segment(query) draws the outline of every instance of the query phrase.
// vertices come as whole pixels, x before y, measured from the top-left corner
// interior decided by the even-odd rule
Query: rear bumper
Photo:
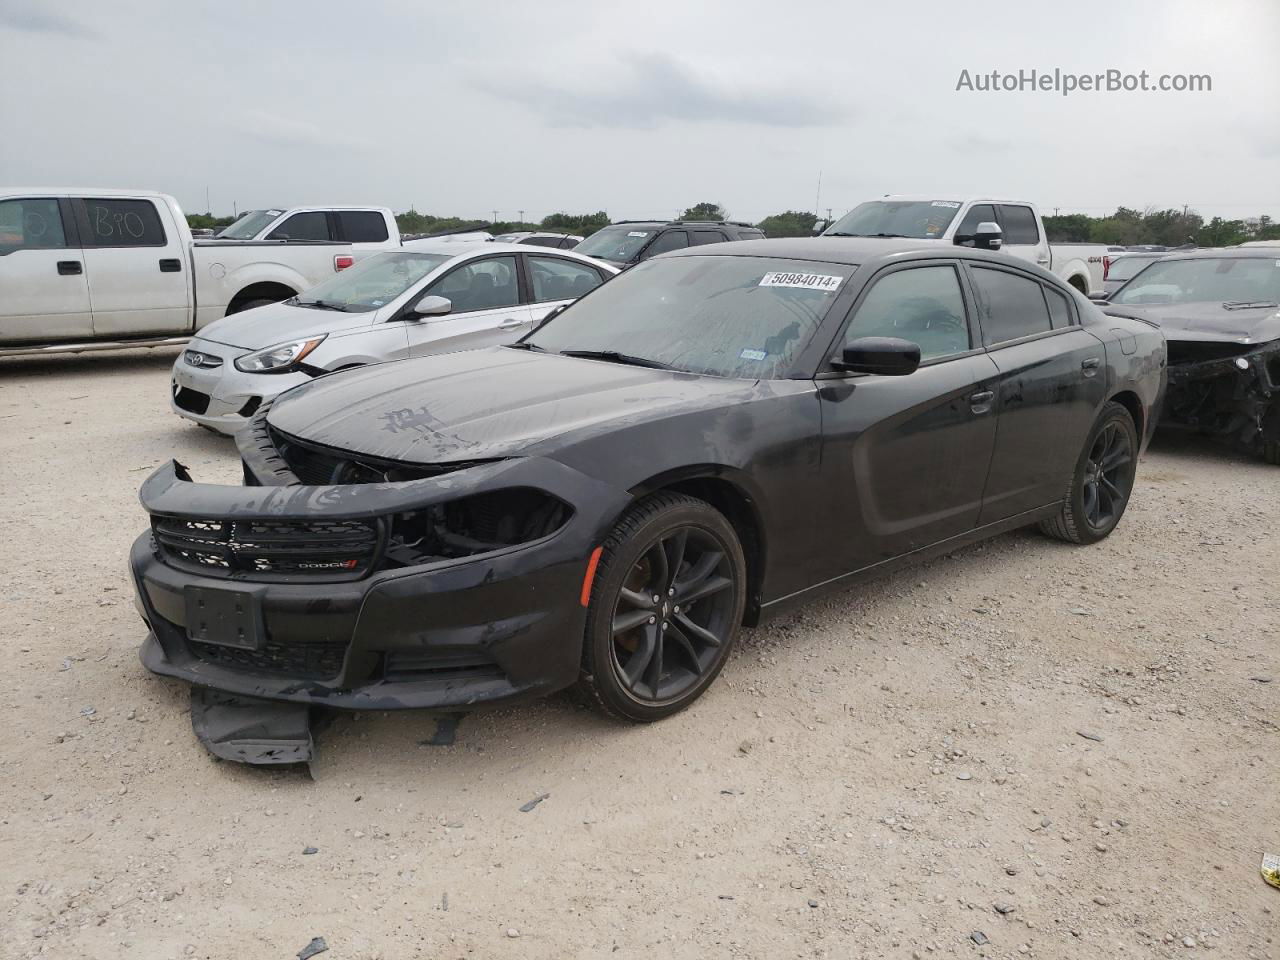
[[[578,673],[587,611],[578,603],[587,560],[600,531],[626,499],[584,476],[550,461],[524,461],[478,468],[475,489],[542,483],[576,508],[565,527],[543,540],[475,557],[376,572],[360,579],[317,582],[300,575],[273,582],[198,573],[168,564],[150,531],[137,538],[129,555],[139,610],[150,631],[139,652],[144,665],[153,672],[235,694],[348,709],[467,708],[546,695],[574,683]],[[457,477],[409,483],[338,487],[224,487],[190,483],[171,464],[158,470],[142,488],[144,506],[161,515],[347,517],[372,515],[459,494]],[[202,642],[187,628],[191,590],[233,590],[253,598],[262,628],[252,649]]]

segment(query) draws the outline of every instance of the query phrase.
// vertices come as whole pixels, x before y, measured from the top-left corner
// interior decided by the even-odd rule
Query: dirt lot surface
[[[6,570],[0,590],[5,667],[0,675],[0,958],[289,958],[320,936],[334,958],[799,957],[1174,957],[1205,950],[1231,958],[1280,958],[1280,893],[1258,877],[1263,849],[1280,852],[1280,537],[1280,470],[1191,442],[1160,440],[1142,463],[1133,504],[1116,534],[1097,547],[1073,548],[1024,531],[868,586],[828,596],[742,636],[736,655],[709,694],[687,713],[649,728],[622,726],[580,708],[570,696],[463,719],[454,746],[428,746],[436,721],[425,714],[342,716],[323,734],[311,775],[215,762],[191,735],[186,686],[148,675],[135,655],[143,634],[124,567],[127,547],[146,522],[135,491],[152,467],[175,455],[201,480],[237,481],[233,446],[167,412],[168,352],[0,362],[0,542]]]

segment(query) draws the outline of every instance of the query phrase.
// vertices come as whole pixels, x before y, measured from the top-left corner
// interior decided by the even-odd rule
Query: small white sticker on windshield
[[[758,285],[763,286],[788,287],[814,289],[824,291],[834,291],[844,279],[837,275],[829,275],[806,273],[772,272],[764,275]]]
[[[745,360],[762,361],[767,358],[767,353],[764,351],[749,349],[743,349],[740,353],[740,358]]]
[[[275,217],[280,215],[285,211],[281,210],[268,210],[267,212],[269,216]]]
[[[628,237],[643,238],[648,236],[648,232],[642,231],[630,231],[627,235]]]
[[[962,205],[958,202],[946,201],[933,201],[930,206],[949,208],[953,209],[958,208]]]

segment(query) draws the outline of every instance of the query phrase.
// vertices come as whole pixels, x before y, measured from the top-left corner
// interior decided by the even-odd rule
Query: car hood
[[[755,381],[726,379],[497,347],[373,365],[318,379],[280,395],[269,411],[268,422],[275,429],[303,440],[362,455],[419,464],[490,459],[521,455],[546,455],[570,437],[580,438],[633,422],[741,402],[751,395]]]
[[[373,312],[358,314],[294,306],[282,302],[268,305],[221,318],[201,328],[197,333],[198,338],[229,346],[255,350],[292,340],[316,336],[369,325],[375,316]]]
[[[1178,340],[1229,342],[1244,344],[1266,342],[1280,338],[1280,311],[1275,307],[1227,308],[1220,302],[1203,302],[1199,303],[1146,305],[1108,305],[1103,311],[1110,315],[1134,317],[1151,322],[1161,328],[1167,339]]]

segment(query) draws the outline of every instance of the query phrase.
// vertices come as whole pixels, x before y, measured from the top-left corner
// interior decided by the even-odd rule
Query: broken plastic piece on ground
[[[316,955],[328,951],[328,946],[324,937],[315,937],[305,947],[296,954],[298,960],[305,960]]]
[[[436,730],[431,738],[419,741],[419,745],[436,746],[446,746],[455,744],[458,724],[467,714],[456,712],[442,715],[436,718]]]
[[[1261,874],[1265,882],[1277,888],[1280,888],[1280,855],[1264,852],[1261,865]]]
[[[312,759],[314,747],[308,706],[221,693],[209,688],[192,686],[191,713],[193,730],[200,742],[214,755],[224,760],[259,765],[274,765],[306,763]]]
[[[530,812],[542,802],[550,797],[550,793],[542,793],[519,807],[520,812]]]

